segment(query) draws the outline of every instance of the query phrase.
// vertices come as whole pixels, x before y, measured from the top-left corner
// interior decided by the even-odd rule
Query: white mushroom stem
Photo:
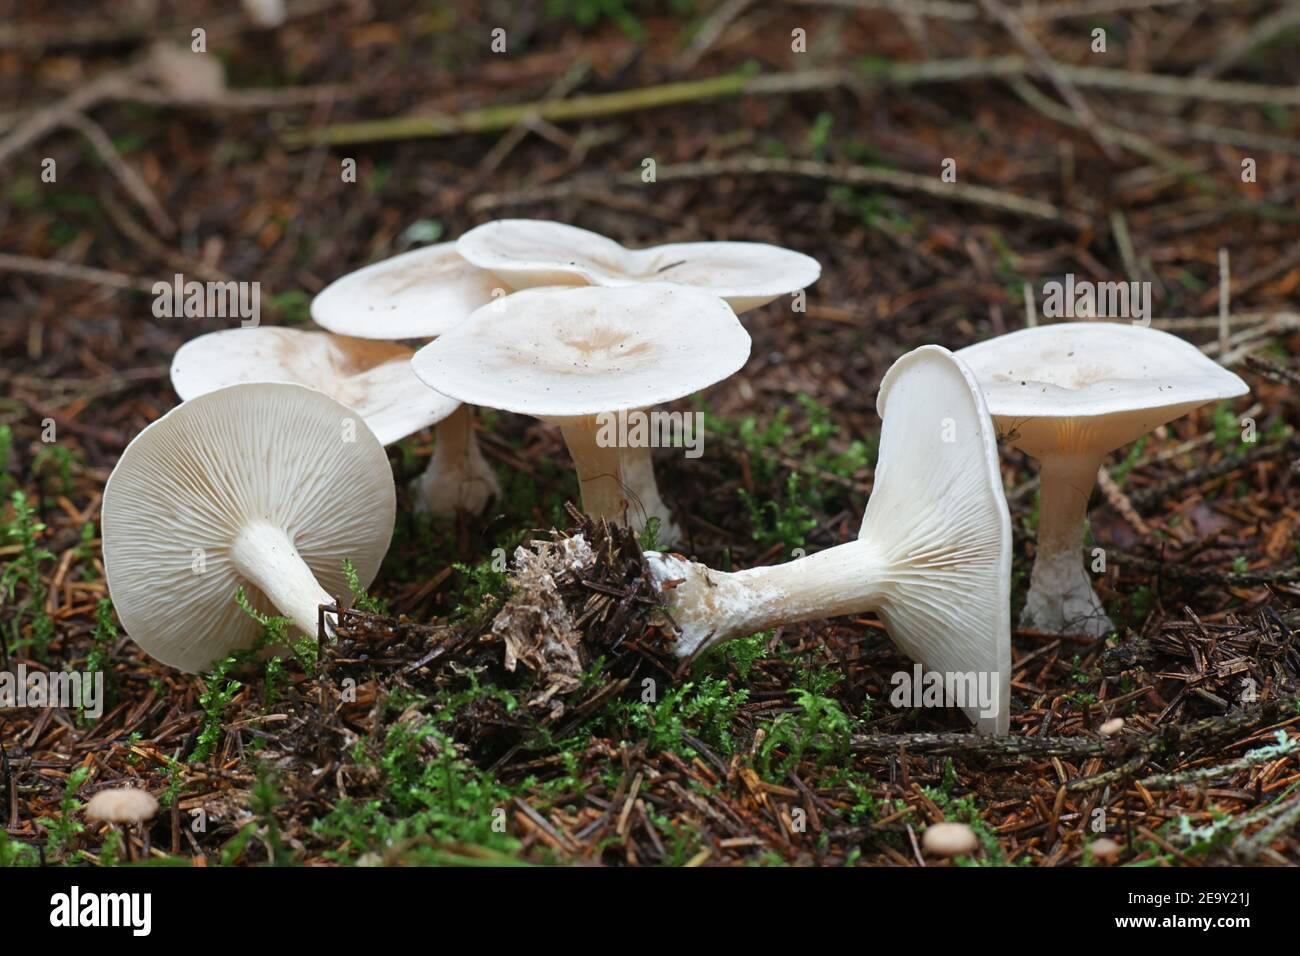
[[[231,549],[231,559],[239,573],[262,592],[282,615],[288,618],[299,631],[310,636],[317,636],[321,605],[333,604],[336,599],[323,589],[284,531],[270,523],[258,522],[247,526],[236,538]],[[334,617],[326,614],[326,628],[332,629]]]
[[[475,436],[473,411],[470,406],[462,405],[449,416],[436,424],[434,453],[425,471],[414,483],[415,510],[445,517],[460,511],[470,514],[479,514],[485,509],[489,501],[502,493],[494,471],[484,458]]]
[[[593,517],[606,519],[612,523],[625,525],[628,519],[629,505],[624,489],[621,466],[622,452],[617,446],[602,444],[598,438],[600,429],[596,415],[557,420],[577,473],[584,512]]]
[[[936,346],[925,346],[899,359],[882,380],[878,405],[883,421],[874,490],[865,510],[859,539],[780,565],[723,574],[675,555],[647,553],[648,564],[679,633],[674,652],[688,657],[721,641],[788,624],[875,611],[895,644],[921,666],[943,678],[945,699],[962,708],[979,729],[1004,735],[1009,727],[1009,596],[1011,531],[987,412],[971,375],[950,354]]]
[[[646,552],[651,573],[670,600],[673,621],[681,630],[673,652],[684,658],[723,641],[788,624],[877,610],[890,581],[890,563],[873,543],[861,538],[784,564],[724,573],[674,555]]]
[[[1047,633],[1082,633],[1102,637],[1114,628],[1095,592],[1084,564],[1083,541],[1088,502],[1104,455],[1076,451],[1071,453],[1044,457],[1040,461],[1040,495],[1036,557],[1021,624]]]
[[[666,547],[681,541],[681,530],[674,520],[670,510],[660,495],[654,471],[652,449],[647,446],[639,445],[622,449],[620,457],[620,472],[626,495],[630,503],[630,524],[639,534],[652,517],[660,519],[658,542]]]

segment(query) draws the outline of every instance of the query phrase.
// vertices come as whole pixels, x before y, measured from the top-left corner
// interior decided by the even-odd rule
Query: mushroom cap
[[[1240,396],[1249,391],[1243,380],[1204,355],[1200,349],[1166,332],[1134,324],[1079,321],[1023,329],[964,348],[956,353],[971,368],[981,385],[989,410],[1014,444],[1031,454],[1078,446],[1106,453],[1208,402]]]
[[[978,838],[972,828],[963,823],[943,821],[933,824],[926,828],[922,836],[922,846],[925,851],[939,857],[950,857],[973,854],[978,848],[979,844]]]
[[[997,712],[989,715],[976,705],[963,708],[980,731],[1004,735],[1010,727],[1010,659],[1011,523],[1003,490],[996,439],[976,377],[951,351],[930,344],[903,355],[887,372],[878,391],[877,408],[883,422],[874,487],[864,515],[861,536],[877,547],[890,566],[879,612],[893,640],[912,658],[938,674],[997,675]]]
[[[159,808],[158,801],[146,791],[131,786],[100,791],[91,797],[83,810],[88,819],[121,824],[136,824],[154,818]]]
[[[465,403],[552,419],[565,419],[648,407],[681,398],[731,375],[746,363],[751,339],[727,303],[710,293],[679,285],[651,283],[623,288],[582,287],[533,289],[513,294],[475,312],[470,319],[417,352],[411,367],[430,386]]]
[[[383,447],[356,413],[320,392],[287,382],[232,385],[184,402],[145,428],[126,448],[106,484],[102,506],[102,536],[106,579],[117,612],[130,637],[155,659],[183,671],[196,672],[255,641],[261,629],[233,600],[238,587],[244,585],[251,604],[268,614],[278,614],[263,594],[236,571],[231,558],[232,543],[249,523],[268,523],[284,532],[321,585],[330,595],[349,593],[341,562],[350,558],[363,585],[371,583],[391,540],[396,508],[393,478]]]
[[[362,268],[337,279],[318,294],[311,303],[311,316],[318,325],[332,332],[362,338],[390,340],[437,337],[462,321],[478,308],[492,301],[495,291],[505,292],[500,279],[466,262],[456,251],[456,243],[446,242],[409,251]]]
[[[196,337],[183,345],[175,354],[171,369],[172,384],[183,401],[232,384],[259,382],[291,382],[321,391],[359,414],[383,445],[388,445],[448,417],[460,404],[426,387],[409,368],[413,349],[391,343],[288,328],[256,327],[224,330]]]
[[[455,243],[459,254],[477,266],[489,270],[516,289],[555,285],[592,285],[614,287],[651,282],[668,282],[704,289],[726,300],[738,314],[813,284],[820,277],[821,265],[809,256],[769,244],[745,242],[704,242],[682,243],[631,250],[599,234],[557,222],[515,219],[493,221],[468,231]]]
[[[149,70],[154,80],[173,96],[188,101],[218,99],[226,90],[225,68],[219,58],[195,52],[188,47],[170,41],[158,40],[149,49]]]

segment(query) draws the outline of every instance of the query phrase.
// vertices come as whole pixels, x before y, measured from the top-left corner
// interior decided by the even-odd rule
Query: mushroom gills
[[[929,345],[900,358],[882,385],[879,405],[884,419],[876,481],[858,539],[781,565],[724,573],[675,555],[647,552],[651,572],[666,596],[672,620],[680,631],[675,649],[679,656],[691,656],[720,642],[786,624],[876,611],[898,647],[926,668],[947,675],[994,675],[997,698],[994,708],[964,706],[966,713],[981,731],[1003,734],[1009,729],[1009,667],[1010,520],[1002,489],[991,425],[973,378],[948,351]],[[892,413],[884,410],[887,389]]]

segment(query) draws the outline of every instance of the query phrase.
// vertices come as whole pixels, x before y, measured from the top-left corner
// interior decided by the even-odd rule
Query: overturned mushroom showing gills
[[[250,604],[265,613],[286,615],[299,632],[316,635],[323,605],[349,593],[342,562],[350,559],[363,586],[372,581],[389,546],[396,508],[393,480],[383,447],[357,413],[321,393],[294,383],[232,385],[186,401],[147,427],[126,447],[104,491],[102,529],[105,571],[111,598],[130,637],[155,659],[186,672],[196,672],[255,641],[261,629],[234,601],[238,588],[244,585]]]
[[[641,412],[683,397],[729,376],[745,363],[751,340],[728,305],[714,295],[687,287],[654,283],[625,288],[534,289],[510,295],[477,311],[466,321],[419,351],[412,362],[415,373],[431,387],[465,403],[530,415],[560,425],[578,475],[585,512],[642,529],[647,516],[642,502],[628,501],[615,418],[620,412]]]
[[[561,285],[593,285],[615,287],[651,282],[668,282],[704,289],[725,299],[737,314],[765,304],[779,296],[805,288],[820,278],[820,264],[808,256],[772,245],[746,242],[695,242],[631,250],[599,234],[553,221],[516,219],[491,222],[470,231],[457,241],[457,248],[478,265],[491,270],[515,288]],[[646,514],[660,519],[660,541],[671,546],[681,535],[657,488],[650,447],[624,448],[620,465],[624,483]]]
[[[377,262],[335,280],[313,299],[310,310],[315,323],[336,335],[378,340],[429,339],[442,334],[462,322],[477,309],[509,291],[498,278],[461,258],[451,242],[417,249]],[[474,515],[483,511],[490,500],[500,496],[499,481],[483,455],[476,439],[472,409],[462,406],[435,425],[436,444],[432,460],[415,484],[416,510],[445,515],[460,510]]]
[[[722,641],[797,622],[876,611],[896,645],[926,668],[969,688],[987,687],[997,700],[954,700],[982,732],[1005,734],[1009,728],[1010,631],[1010,521],[1001,484],[994,433],[974,377],[950,352],[937,346],[924,346],[900,358],[883,378],[876,404],[883,421],[876,478],[858,539],[785,564],[724,573],[674,555],[647,553],[651,571],[665,593],[671,617],[680,630],[676,653],[691,656]]]
[[[1082,551],[1088,500],[1106,454],[1207,403],[1243,395],[1249,390],[1240,378],[1205,356],[1199,349],[1168,333],[1137,325],[1101,322],[1073,322],[1027,328],[968,347],[956,353],[975,373],[1000,433],[1010,443],[1040,461],[1040,497],[1036,556],[1021,624],[1044,632],[1103,636],[1113,629],[1085,569]]]
[[[413,350],[404,346],[327,333],[272,327],[229,329],[201,336],[184,344],[175,354],[170,372],[173,386],[183,401],[232,384],[259,382],[291,382],[324,392],[358,413],[382,444],[388,445],[432,425],[439,430],[433,460],[417,483],[417,509],[445,515],[457,509],[476,512],[498,491],[493,474],[472,439],[472,416],[457,402],[430,390],[410,370]]]

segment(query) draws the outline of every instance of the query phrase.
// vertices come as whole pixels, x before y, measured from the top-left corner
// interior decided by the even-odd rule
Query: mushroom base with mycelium
[[[1009,727],[1010,631],[1010,521],[1001,483],[992,424],[973,376],[951,353],[937,346],[925,346],[900,358],[883,379],[877,403],[883,422],[875,484],[858,539],[782,565],[723,573],[675,555],[647,553],[651,572],[663,591],[672,622],[679,630],[675,652],[686,658],[727,639],[802,621],[875,611],[898,646],[927,669],[946,676],[967,675],[996,692],[996,701],[958,702],[981,731],[1004,735]]]
[[[1046,457],[1040,463],[1040,493],[1037,532],[1037,551],[1021,620],[1022,625],[1049,633],[1082,633],[1102,637],[1114,629],[1081,559],[1088,502],[1104,457],[1092,453]]]
[[[475,435],[473,412],[469,406],[461,405],[453,413],[435,425],[435,444],[433,454],[424,472],[411,483],[416,512],[446,516],[458,511],[473,515],[481,514],[492,499],[501,497],[501,488],[495,472],[485,459]]]

